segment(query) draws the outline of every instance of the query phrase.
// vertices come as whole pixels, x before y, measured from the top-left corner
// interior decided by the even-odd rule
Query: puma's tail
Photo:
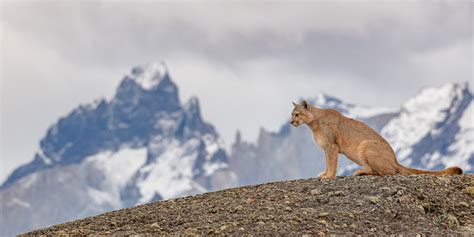
[[[440,171],[429,171],[421,170],[405,167],[400,165],[399,168],[399,173],[402,174],[422,174],[441,175],[449,175],[462,174],[463,172],[463,170],[461,168],[457,167],[450,167]]]

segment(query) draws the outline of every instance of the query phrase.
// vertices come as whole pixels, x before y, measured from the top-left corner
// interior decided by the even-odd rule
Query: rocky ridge
[[[151,233],[160,234],[201,234],[205,235],[214,234],[316,234],[320,235],[337,234],[423,234],[453,234],[462,233],[468,235],[474,235],[474,175],[441,176],[416,175],[398,176],[386,177],[361,176],[357,177],[339,177],[335,180],[305,179],[248,186],[147,204],[103,214],[31,232],[25,235],[50,234],[92,234],[143,235]]]

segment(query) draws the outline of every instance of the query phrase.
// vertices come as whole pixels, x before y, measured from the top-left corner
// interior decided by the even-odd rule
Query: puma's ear
[[[291,103],[295,106],[293,107],[297,107],[299,105],[294,102]]]
[[[302,105],[305,109],[309,109],[310,107],[309,103],[305,100],[303,100]]]

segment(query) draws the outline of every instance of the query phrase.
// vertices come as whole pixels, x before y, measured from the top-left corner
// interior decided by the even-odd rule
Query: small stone
[[[318,195],[322,194],[321,190],[317,189],[314,189],[310,191],[310,194],[313,195]]]
[[[342,191],[335,191],[334,194],[336,196],[343,196],[344,194],[344,192]]]
[[[325,217],[330,215],[330,213],[326,212],[321,212],[321,214],[320,212],[318,216],[321,217]]]
[[[356,224],[352,224],[349,226],[353,229],[356,229],[358,226]]]
[[[381,187],[380,190],[385,191],[389,191],[392,190],[388,187]]]
[[[234,209],[233,212],[241,211],[243,208],[241,205],[237,205]]]
[[[380,197],[376,196],[370,196],[368,197],[367,197],[370,201],[371,202],[375,204],[379,203],[380,201]]]
[[[290,204],[290,201],[285,201],[285,204]]]
[[[465,188],[464,191],[466,194],[470,194],[470,195],[474,196],[474,186],[472,186]]]
[[[344,228],[348,227],[348,225],[344,223],[345,224],[342,224],[343,229]]]
[[[153,223],[153,225],[152,223],[150,227],[153,228],[158,228],[161,226],[157,223]]]
[[[459,205],[462,206],[467,207],[468,209],[469,205],[469,204],[465,202],[459,202]]]
[[[255,224],[261,225],[262,225],[262,226],[266,224],[266,223],[262,221],[259,221]]]
[[[226,225],[224,225],[220,227],[220,230],[223,231],[227,229],[229,227]]]
[[[238,230],[242,231],[246,230],[242,227],[241,226]]]
[[[446,220],[447,225],[450,227],[452,227],[459,226],[459,222],[455,216],[450,214],[448,214],[445,220]]]
[[[419,212],[423,214],[425,214],[425,210],[423,206],[422,205],[418,205],[416,206]]]
[[[285,211],[291,212],[292,210],[292,208],[290,207],[285,207]]]
[[[327,225],[328,224],[326,220],[319,220],[319,224],[320,223],[324,225]]]

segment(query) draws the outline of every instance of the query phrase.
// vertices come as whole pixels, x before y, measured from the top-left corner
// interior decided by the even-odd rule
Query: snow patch
[[[167,73],[167,69],[165,64],[163,63],[152,63],[144,65],[137,67],[135,67],[132,71],[132,75],[129,77],[136,82],[145,90],[149,90],[155,88],[161,81]]]
[[[40,147],[37,152],[38,156],[42,159],[44,163],[48,165],[52,163],[53,161],[45,155],[41,147]]]
[[[134,149],[125,147],[115,152],[105,151],[86,158],[86,163],[102,171],[104,179],[102,183],[103,189],[98,189],[95,187],[88,187],[87,192],[97,205],[109,204],[117,208],[122,207],[120,196],[120,191],[124,188],[127,183],[145,162],[147,157],[147,152],[146,148]]]
[[[220,162],[210,163],[212,162],[206,162],[203,167],[204,173],[206,176],[210,176],[210,175],[214,174],[214,172],[220,169],[228,167],[227,166],[227,164]]]
[[[462,90],[454,84],[448,84],[438,88],[428,88],[423,90],[415,97],[407,101],[403,106],[399,116],[391,120],[382,130],[382,134],[390,143],[401,160],[405,159],[410,153],[411,146],[419,141],[429,133],[436,136],[437,132],[433,130],[437,124],[445,120],[447,116],[452,102],[455,97],[461,95]]]
[[[114,153],[109,151],[96,154],[96,155],[87,158],[87,162],[93,162],[97,168],[102,169],[109,185],[119,188],[119,189],[125,186],[128,180],[130,180],[137,170],[146,162],[147,152],[146,148],[135,149],[129,148],[123,148]]]
[[[148,201],[153,197],[155,193],[158,193],[165,199],[177,197],[181,194],[192,189],[193,175],[193,166],[198,156],[199,140],[195,139],[190,140],[184,144],[180,144],[180,142],[174,139],[170,141],[163,140],[163,146],[167,148],[155,160],[155,162],[149,164],[141,169],[142,178],[137,185],[142,195],[140,202],[144,203]]]
[[[381,107],[372,107],[361,105],[357,105],[349,103],[346,103],[337,98],[327,95],[323,93],[320,93],[315,96],[315,98],[310,100],[310,104],[322,109],[332,108],[337,110],[346,116],[354,118],[366,118],[381,114],[388,113],[392,113],[397,112],[397,109]]]
[[[474,104],[472,100],[469,105],[464,112],[459,122],[460,130],[456,136],[456,140],[448,149],[452,154],[450,159],[445,159],[444,162],[447,166],[452,166],[456,165],[468,170],[472,168],[468,161],[474,154]]]
[[[31,206],[30,204],[17,198],[14,198],[10,201],[9,206],[17,205],[20,206],[24,208],[30,208]]]

